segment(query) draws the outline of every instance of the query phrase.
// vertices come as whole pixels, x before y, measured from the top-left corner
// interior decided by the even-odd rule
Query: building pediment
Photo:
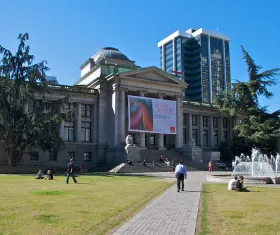
[[[183,88],[185,88],[188,86],[185,82],[180,80],[176,77],[167,73],[156,67],[149,67],[147,68],[142,68],[135,70],[132,71],[119,73],[119,76],[125,78],[138,79],[148,82],[159,82],[171,84],[175,85],[180,86]]]

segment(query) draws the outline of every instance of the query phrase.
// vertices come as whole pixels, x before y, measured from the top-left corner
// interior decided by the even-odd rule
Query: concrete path
[[[155,235],[172,234],[176,235],[183,234],[191,235],[195,234],[196,223],[200,200],[201,186],[205,179],[207,172],[189,172],[187,181],[185,179],[185,191],[177,193],[176,185],[174,185],[168,189],[161,195],[155,199],[142,210],[119,228],[113,235],[128,235],[147,234]],[[175,179],[172,173],[168,172],[164,173],[149,173],[146,175],[156,175],[161,177],[175,182]]]

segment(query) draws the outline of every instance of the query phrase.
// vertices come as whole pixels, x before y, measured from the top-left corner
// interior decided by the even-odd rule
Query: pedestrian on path
[[[176,166],[175,171],[175,176],[177,179],[177,189],[179,193],[180,191],[180,184],[182,184],[182,191],[184,191],[184,179],[188,178],[187,177],[187,173],[186,168],[183,164],[183,161],[180,161],[178,165]]]
[[[75,177],[74,172],[74,159],[70,159],[70,161],[67,166],[67,170],[66,183],[67,185],[69,182],[69,177],[71,176],[74,182],[74,183],[78,183],[78,182]]]

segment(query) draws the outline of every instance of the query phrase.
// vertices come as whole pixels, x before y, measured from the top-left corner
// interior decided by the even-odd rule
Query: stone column
[[[92,106],[92,142],[95,143],[97,142],[98,130],[98,110],[97,103],[94,103]]]
[[[159,150],[165,150],[164,145],[164,135],[162,134],[157,134],[157,145]],[[159,93],[159,98],[162,99],[163,99],[163,94]]]
[[[119,104],[120,103],[119,98],[119,86],[117,85],[116,84],[113,88],[114,91],[112,95],[112,103],[114,115],[114,146],[118,146],[119,144],[119,113],[120,109]]]
[[[189,143],[192,139],[192,115],[190,112],[188,115],[188,141]]]
[[[120,96],[119,105],[120,109],[119,118],[119,144],[122,144],[120,143],[125,142],[125,116],[126,110],[125,112],[126,98],[125,100],[126,94],[126,90],[121,88],[120,91]]]
[[[108,97],[107,96],[107,91],[105,82],[101,82],[100,84],[99,95],[99,104],[98,121],[99,119],[98,126],[98,139],[99,143],[101,143],[105,144],[107,141],[106,136],[107,138],[107,108],[108,110],[107,101]]]
[[[75,105],[77,106],[76,109],[76,124],[75,122],[76,126],[75,130],[76,136],[76,142],[80,142],[81,140],[81,105],[82,104],[78,103]]]
[[[208,131],[208,145],[211,147],[213,147],[213,117],[211,116],[209,116]]]
[[[203,144],[203,115],[199,115],[199,140],[200,140],[199,144],[202,148]]]
[[[176,116],[177,132],[175,142],[175,147],[177,148],[181,148],[183,144],[183,131],[182,114],[182,99],[181,95],[177,95],[179,96],[176,96]]]
[[[141,132],[139,134],[139,144],[140,148],[146,148],[145,143],[145,133]],[[146,92],[142,90],[140,90],[140,96],[145,96],[145,94]]]
[[[59,135],[63,140],[64,138],[64,121],[62,120],[60,124],[59,131]],[[63,103],[60,107],[60,108],[59,112],[62,113],[63,113]]]
[[[223,117],[220,117],[219,120],[219,134],[218,132],[219,137],[220,138],[218,138],[220,143],[224,142],[223,135]]]

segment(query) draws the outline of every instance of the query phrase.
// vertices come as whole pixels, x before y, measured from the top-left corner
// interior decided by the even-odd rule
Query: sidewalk
[[[184,234],[191,235],[195,234],[196,223],[200,200],[200,196],[202,183],[205,179],[205,175],[198,172],[194,173],[189,172],[187,181],[185,179],[185,191],[177,193],[177,186],[175,185],[168,189],[161,195],[155,199],[141,211],[129,220],[116,231],[112,235],[135,235],[139,234],[152,235],[174,234],[175,235]],[[170,179],[170,173],[166,173],[166,177]]]

